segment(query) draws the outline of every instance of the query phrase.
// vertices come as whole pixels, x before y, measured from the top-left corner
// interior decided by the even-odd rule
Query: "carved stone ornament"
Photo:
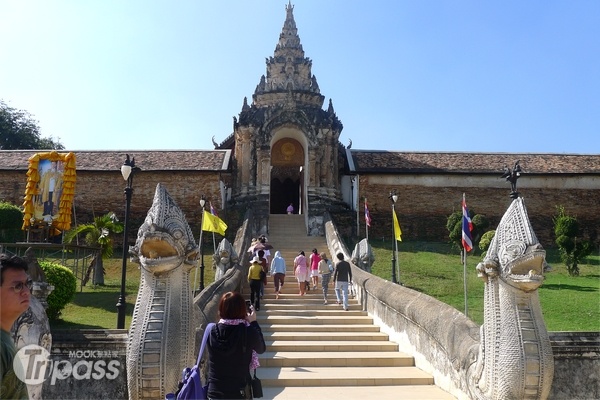
[[[485,281],[484,300],[484,322],[481,328],[481,339],[477,361],[468,372],[473,399],[544,399],[548,397],[552,383],[554,372],[554,363],[552,351],[541,309],[537,290],[542,283],[545,263],[545,253],[532,229],[522,197],[513,200],[500,222],[486,256],[477,266],[478,276]]]
[[[141,268],[141,281],[128,336],[127,355],[127,380],[130,399],[153,399],[164,398],[166,393],[176,391],[183,367],[192,365],[195,361],[194,346],[194,329],[199,326],[199,313],[192,303],[192,293],[190,283],[190,270],[195,266],[198,255],[198,249],[191,230],[183,213],[162,185],[158,183],[152,205],[143,224],[139,229],[135,246],[130,250],[132,260],[138,262]]]

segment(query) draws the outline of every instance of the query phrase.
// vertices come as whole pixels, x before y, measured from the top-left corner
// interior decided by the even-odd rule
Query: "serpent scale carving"
[[[477,361],[473,368],[468,372],[472,397],[478,399],[544,399],[548,397],[552,382],[554,369],[552,350],[541,309],[537,289],[542,284],[545,261],[545,252],[532,229],[524,203],[523,198],[516,198],[512,202],[498,226],[496,233],[485,258],[477,267],[478,275],[485,281],[484,302],[484,322],[481,328],[481,339]]]
[[[195,361],[194,346],[195,328],[199,326],[199,316],[192,303],[192,293],[190,285],[190,271],[194,266],[198,256],[198,249],[192,233],[183,213],[160,182],[156,189],[153,203],[142,225],[139,229],[135,246],[130,251],[133,260],[141,265],[141,281],[128,337],[127,356],[128,389],[130,399],[153,399],[164,398],[166,393],[175,390],[180,379],[182,367],[192,365]]]

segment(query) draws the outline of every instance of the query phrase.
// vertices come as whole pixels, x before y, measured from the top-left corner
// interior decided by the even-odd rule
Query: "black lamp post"
[[[393,250],[392,259],[392,283],[399,283],[396,276],[396,262],[397,244],[395,226],[395,221],[394,217],[395,213],[395,204],[397,201],[398,197],[395,190],[391,192],[389,197],[392,203],[392,216],[393,238],[394,246]]]
[[[127,257],[129,248],[128,243],[129,218],[131,199],[133,190],[132,185],[134,173],[140,170],[135,164],[134,158],[131,159],[127,153],[126,160],[121,167],[121,173],[127,185],[124,191],[126,198],[125,220],[124,224],[123,243],[122,273],[121,280],[121,287],[120,296],[116,305],[118,312],[117,325],[117,329],[125,329],[125,317],[126,305],[125,296],[126,274]]]
[[[355,237],[359,237],[359,220],[358,207],[355,208],[354,199],[354,184],[356,180],[356,176],[352,176],[350,177],[351,185],[351,209],[352,211],[356,211],[356,233]]]
[[[200,268],[200,290],[201,292],[204,288],[204,270],[205,268],[203,256],[203,230],[202,230],[204,210],[206,200],[204,195],[202,195],[199,204],[200,202],[201,210],[201,224],[200,245],[199,243],[200,249],[200,257],[201,261]]]

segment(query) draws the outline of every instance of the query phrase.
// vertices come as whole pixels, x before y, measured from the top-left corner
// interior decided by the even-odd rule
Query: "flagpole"
[[[216,233],[212,232],[213,242],[213,254],[216,253],[216,245],[215,234]],[[210,210],[211,214],[217,216],[217,214],[212,205],[212,202],[209,202],[210,208]]]
[[[467,291],[467,254],[466,249],[463,249],[463,272],[464,292],[464,296],[465,316],[469,317],[468,316],[468,307],[467,298],[468,300]]]
[[[463,248],[461,253],[462,257],[463,267],[463,275],[464,297],[465,316],[468,316],[468,304],[467,281],[467,252],[465,236],[468,238],[468,245],[472,248],[471,230],[470,223],[470,219],[468,219],[468,210],[467,212],[465,193],[463,193],[462,203],[461,207],[463,215],[462,217],[461,228],[462,240]],[[468,220],[468,224],[464,223]],[[466,228],[468,232],[464,230]]]
[[[399,266],[398,249],[397,245],[398,241],[396,238],[397,237],[394,237],[395,249],[395,256],[397,263],[397,277],[398,281],[397,283],[401,285],[400,270]]]
[[[196,268],[194,271],[194,296],[197,294],[199,286],[198,279],[198,270],[200,266],[200,264],[196,264]],[[202,243],[202,214],[200,214],[200,234],[198,237],[198,247],[200,251],[200,257],[202,257],[202,247],[201,249]]]
[[[366,238],[368,242],[368,222],[366,218],[365,219],[365,226]],[[368,206],[366,206],[367,203],[367,199],[365,196],[365,207],[367,207],[368,210]],[[366,217],[366,212],[365,215]]]
[[[389,197],[392,203],[392,217],[393,237],[394,245],[392,259],[392,283],[399,283],[396,277],[396,264],[397,244],[396,229],[395,218],[394,220],[395,214],[395,203],[398,197],[394,189],[394,193],[390,192],[390,196]]]
[[[206,200],[203,194],[200,201],[201,209],[201,229],[199,239],[200,261],[200,281],[199,286],[196,286],[197,290],[195,291],[195,295],[200,292],[204,289],[204,268],[203,241],[202,243],[203,236],[204,210]],[[198,270],[196,268],[196,273]],[[195,281],[196,283],[196,276]]]

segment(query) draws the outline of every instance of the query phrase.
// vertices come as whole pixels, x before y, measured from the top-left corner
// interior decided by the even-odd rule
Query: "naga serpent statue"
[[[481,328],[479,351],[477,361],[468,372],[469,386],[473,399],[547,399],[551,387],[554,371],[554,364],[551,346],[541,309],[537,289],[542,284],[545,261],[545,253],[532,229],[524,203],[523,198],[515,198],[512,202],[499,224],[484,260],[477,265],[478,276],[485,281],[484,302],[484,322]]]
[[[213,270],[215,270],[215,281],[217,281],[225,275],[226,271],[230,269],[239,262],[239,258],[235,250],[230,242],[225,238],[219,243],[219,244],[213,257]]]
[[[371,273],[371,268],[375,260],[375,257],[371,246],[366,238],[355,245],[355,247],[352,253],[351,260],[355,265],[367,272]]]
[[[129,399],[155,399],[164,398],[166,393],[176,390],[181,374],[182,368],[193,364],[195,360],[195,328],[199,326],[199,314],[192,303],[192,293],[190,283],[190,271],[195,265],[198,255],[198,249],[191,230],[182,211],[175,203],[164,187],[159,183],[156,189],[153,203],[139,231],[135,245],[130,251],[133,260],[141,265],[141,281],[128,336],[127,355],[127,375]]]

